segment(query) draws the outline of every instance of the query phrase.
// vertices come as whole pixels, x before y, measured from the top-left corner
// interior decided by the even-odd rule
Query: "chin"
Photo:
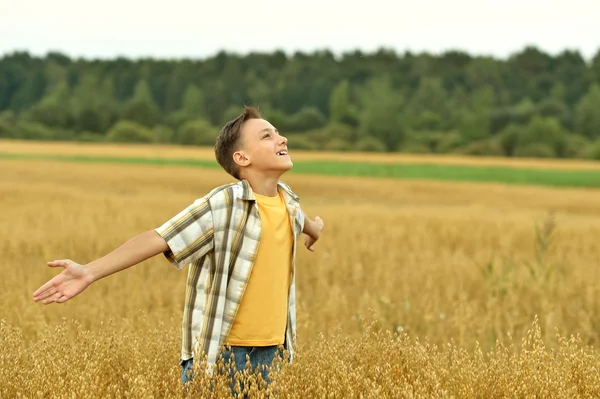
[[[285,165],[282,165],[282,166],[278,168],[278,173],[279,171],[282,175],[283,174],[288,171],[292,169],[293,168],[293,164],[291,161]]]

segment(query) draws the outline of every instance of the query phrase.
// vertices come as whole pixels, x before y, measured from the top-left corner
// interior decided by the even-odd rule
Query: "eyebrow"
[[[277,129],[275,128],[266,128],[261,130],[256,134],[260,134],[266,132],[274,132],[279,133]]]

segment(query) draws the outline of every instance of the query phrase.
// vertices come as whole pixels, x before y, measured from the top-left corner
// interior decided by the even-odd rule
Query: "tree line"
[[[366,151],[548,157],[600,159],[600,51],[588,62],[574,49],[553,56],[534,47],[527,47],[505,59],[451,51],[439,55],[424,53],[399,53],[386,49],[368,53],[357,51],[336,55],[326,50],[288,55],[283,52],[237,54],[222,52],[205,59],[74,59],[55,51],[38,58],[22,51],[0,57],[0,138],[163,143],[186,145],[213,145],[220,126],[237,115],[244,104],[259,106],[264,116],[289,138],[289,147],[295,149],[341,151]]]

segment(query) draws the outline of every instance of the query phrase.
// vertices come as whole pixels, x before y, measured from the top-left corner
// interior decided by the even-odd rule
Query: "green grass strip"
[[[293,170],[289,173],[300,174],[343,176],[378,177],[408,179],[419,179],[449,181],[480,182],[490,182],[512,184],[550,186],[600,188],[600,170],[563,170],[533,169],[506,167],[499,167],[421,164],[384,164],[335,161],[296,161]],[[216,161],[208,160],[180,159],[118,157],[71,155],[12,154],[0,153],[0,159],[22,159],[79,162],[110,163],[141,164],[173,166],[187,166],[209,168],[220,168]]]

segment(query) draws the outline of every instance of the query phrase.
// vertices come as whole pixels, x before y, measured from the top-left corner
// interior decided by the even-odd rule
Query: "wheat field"
[[[284,180],[299,194],[304,210],[310,217],[321,216],[327,227],[313,254],[302,247],[297,257],[298,351],[293,365],[284,364],[269,390],[251,384],[250,397],[331,398],[534,398],[600,397],[600,356],[596,349],[600,340],[600,288],[598,284],[600,257],[600,191],[499,185],[291,175]],[[0,251],[2,255],[0,287],[0,398],[178,398],[187,395],[180,385],[179,353],[186,272],[174,269],[161,255],[100,281],[69,302],[47,306],[32,301],[32,292],[59,271],[46,267],[46,261],[68,258],[83,264],[108,253],[138,233],[157,226],[215,186],[232,181],[223,171],[187,167],[72,163],[23,160],[0,160]],[[194,389],[206,397],[208,381],[198,377]],[[216,385],[217,398],[228,396],[224,384]]]
[[[556,159],[512,158],[488,156],[467,157],[449,154],[367,153],[313,151],[291,150],[295,161],[315,161],[330,160],[354,162],[388,164],[424,164],[447,165],[476,166],[495,166],[537,169],[566,170],[600,170],[600,162],[578,159]],[[61,155],[71,155],[117,157],[211,160],[215,160],[213,149],[208,147],[198,147],[156,144],[155,145],[139,144],[94,143],[78,142],[49,142],[39,143],[23,140],[0,140],[0,154]]]

